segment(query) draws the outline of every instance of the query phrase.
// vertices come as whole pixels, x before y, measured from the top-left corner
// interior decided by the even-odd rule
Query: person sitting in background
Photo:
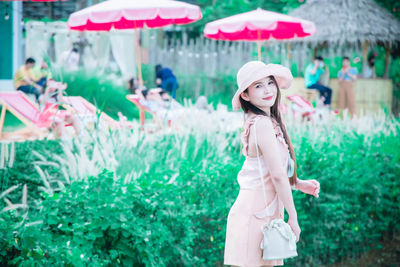
[[[338,93],[338,109],[343,110],[347,108],[349,111],[352,117],[355,115],[355,101],[354,82],[357,78],[358,73],[357,69],[350,66],[350,62],[349,57],[344,56],[342,63],[342,69],[338,73],[339,86]]]
[[[165,118],[169,121],[173,120],[176,116],[178,110],[182,108],[182,105],[177,102],[169,96],[169,94],[160,88],[153,88],[155,89],[143,90],[137,89],[136,93],[139,97],[139,101],[141,105],[145,106],[147,108],[156,115],[155,120],[157,124],[161,129],[162,126],[162,122]]]
[[[161,89],[159,92],[161,99],[165,102],[163,103],[167,104],[168,109],[175,110],[173,109],[178,109],[184,107],[181,104],[171,97],[169,93],[168,92]]]
[[[42,109],[38,120],[42,127],[46,127],[53,130],[54,138],[66,138],[68,133],[66,130],[66,126],[73,126],[76,135],[79,135],[81,131],[81,126],[76,116],[72,114],[66,110],[60,110],[59,105],[63,100],[63,91],[67,88],[66,84],[63,84],[52,79],[50,79],[47,84],[47,85],[42,102]]]
[[[170,109],[173,110],[183,106],[177,102],[173,99],[171,97],[168,93],[160,88],[155,88],[153,89],[146,90],[141,90],[137,89],[136,92],[140,99],[139,102],[150,110],[158,115],[163,115],[160,117],[164,117],[166,111]]]
[[[42,77],[38,81],[33,70],[36,61],[32,58],[27,58],[24,65],[19,68],[14,77],[14,85],[16,89],[25,93],[35,95],[36,100],[39,102],[39,98],[43,90],[43,88],[46,83],[46,77]]]
[[[136,91],[139,87],[139,83],[137,78],[132,78],[128,80],[128,89],[130,93],[135,94]],[[141,86],[142,90],[146,90],[146,87],[145,86]]]
[[[52,74],[49,69],[48,64],[44,61],[43,60],[40,66],[41,67],[34,67],[33,70],[34,75],[37,81],[38,80],[46,79],[46,81],[52,79]]]
[[[176,78],[171,69],[164,67],[163,68],[161,64],[157,64],[155,68],[156,76],[156,82],[157,86],[161,87],[164,91],[166,91],[171,95],[173,99],[176,99],[176,92],[178,87],[178,83]]]
[[[324,104],[329,107],[331,103],[332,89],[326,86],[322,85],[319,81],[320,78],[323,73],[327,67],[323,62],[323,58],[319,56],[317,56],[312,63],[308,65],[305,71],[305,84],[306,88],[311,89],[315,89],[319,91],[320,92],[320,96],[324,98]]]
[[[135,91],[138,89],[136,85],[137,83],[136,81],[135,83],[135,78],[132,78],[128,80],[128,89],[131,94],[135,94]]]

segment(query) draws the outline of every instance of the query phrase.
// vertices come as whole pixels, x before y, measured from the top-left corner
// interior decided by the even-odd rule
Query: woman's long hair
[[[281,114],[279,110],[280,100],[281,95],[280,90],[274,77],[269,75],[268,78],[272,79],[277,89],[277,96],[275,102],[271,108],[271,116],[278,124],[282,131],[285,140],[289,148],[290,156],[293,160],[295,164],[295,169],[294,174],[289,180],[291,185],[296,184],[297,172],[297,167],[295,155],[293,147],[285,126],[282,120]],[[267,114],[262,110],[255,106],[250,102],[245,100],[240,96],[239,98],[242,108],[247,115],[249,111],[257,115],[262,115],[267,116]],[[247,92],[247,88],[244,92]]]

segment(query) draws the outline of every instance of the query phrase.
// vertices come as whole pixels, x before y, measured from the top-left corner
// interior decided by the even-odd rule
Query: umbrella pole
[[[137,65],[138,69],[138,74],[139,88],[143,88],[143,82],[141,64],[141,52],[140,45],[138,37],[139,32],[136,26],[136,21],[134,21],[134,28],[135,32],[134,33],[135,41]]]
[[[258,40],[257,42],[258,54],[258,60],[261,61],[261,41]]]
[[[257,32],[258,41],[257,39],[258,56],[258,61],[261,61],[261,33],[259,29]]]

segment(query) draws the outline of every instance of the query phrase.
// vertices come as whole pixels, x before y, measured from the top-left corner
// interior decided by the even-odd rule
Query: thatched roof
[[[317,28],[317,32],[313,35],[296,41],[311,42],[309,43],[318,44],[326,42],[331,43],[338,44],[363,42],[366,40],[373,44],[379,41],[392,43],[396,41],[400,41],[400,21],[395,18],[392,14],[372,0],[308,0],[306,3],[289,13],[289,15],[314,22]]]

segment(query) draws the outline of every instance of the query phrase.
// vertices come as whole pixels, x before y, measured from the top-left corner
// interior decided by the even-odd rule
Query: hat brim
[[[257,81],[266,77],[272,76],[275,78],[277,85],[279,89],[287,89],[290,87],[293,80],[293,77],[289,69],[281,65],[275,64],[269,64],[263,68],[252,73],[248,74],[253,76],[244,84],[240,85],[235,94],[232,100],[232,104],[233,110],[237,110],[241,108],[240,97],[241,93],[245,91],[250,85]]]

